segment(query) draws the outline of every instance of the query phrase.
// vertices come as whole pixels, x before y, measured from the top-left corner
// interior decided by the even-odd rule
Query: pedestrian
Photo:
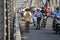
[[[37,10],[34,14],[37,18],[37,25],[36,29],[40,30],[40,23],[42,16],[42,14],[38,8]]]
[[[29,31],[29,26],[32,14],[31,13],[29,9],[30,8],[27,8],[25,13],[24,13],[25,25],[25,29],[28,33]]]

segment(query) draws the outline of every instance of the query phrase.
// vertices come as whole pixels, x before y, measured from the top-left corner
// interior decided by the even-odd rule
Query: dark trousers
[[[37,25],[36,29],[40,30],[38,29],[40,29],[40,25],[41,17],[37,17]]]

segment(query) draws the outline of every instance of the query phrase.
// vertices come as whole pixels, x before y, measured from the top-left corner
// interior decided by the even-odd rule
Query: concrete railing
[[[19,24],[18,19],[18,14],[16,12],[15,24],[15,30],[14,39],[17,40],[21,40],[21,36]]]

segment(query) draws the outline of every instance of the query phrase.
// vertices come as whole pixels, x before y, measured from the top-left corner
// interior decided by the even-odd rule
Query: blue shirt
[[[42,16],[42,13],[40,12],[35,12],[35,14],[34,12],[35,16],[40,17]]]
[[[54,12],[54,17],[60,16],[60,12]]]

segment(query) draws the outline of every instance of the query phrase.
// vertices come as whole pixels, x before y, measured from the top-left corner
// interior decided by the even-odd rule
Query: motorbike
[[[60,16],[58,16],[54,18],[53,29],[57,34],[59,32],[60,34]]]
[[[43,14],[42,23],[41,22],[41,27],[44,28],[46,27],[47,15],[45,14]]]

